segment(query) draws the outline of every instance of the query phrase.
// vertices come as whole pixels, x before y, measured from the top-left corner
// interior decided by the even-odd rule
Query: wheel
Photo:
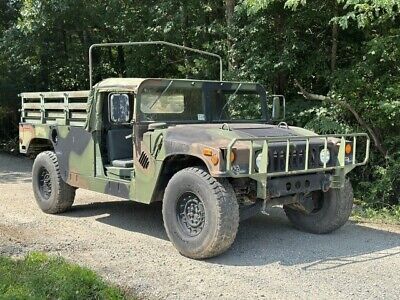
[[[307,232],[323,234],[331,232],[341,227],[347,222],[351,213],[353,204],[353,190],[350,181],[346,179],[344,187],[340,189],[331,189],[327,192],[317,191],[312,194],[312,199],[314,203],[314,209],[311,213],[307,213],[297,210],[290,206],[284,206],[285,212],[288,218],[296,228]]]
[[[195,167],[191,167],[182,170],[176,173],[170,180],[165,191],[162,210],[165,229],[170,240],[182,255],[196,259],[209,258],[220,254],[226,251],[231,245],[235,239],[239,223],[239,209],[235,194],[231,185],[226,179],[216,179],[203,169]]]
[[[69,209],[73,204],[75,196],[75,188],[69,185],[62,180],[58,163],[55,153],[51,151],[46,151],[39,154],[34,161],[32,172],[32,180],[34,195],[37,203],[43,212],[51,214],[61,213]]]

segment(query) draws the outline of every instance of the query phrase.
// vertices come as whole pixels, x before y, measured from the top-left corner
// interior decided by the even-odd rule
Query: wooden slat
[[[39,98],[42,96],[45,98],[59,98],[63,99],[66,94],[69,98],[85,98],[89,96],[90,91],[86,90],[82,90],[84,91],[70,91],[50,92],[36,92],[22,93],[19,95],[23,98],[29,99],[34,98]]]
[[[71,112],[70,117],[70,119],[86,119],[87,115],[87,113],[85,112]]]
[[[35,124],[40,123],[40,117],[38,118],[25,118],[24,121],[26,123],[31,123]]]
[[[69,110],[85,110],[86,112],[87,105],[86,101],[85,103],[69,103],[68,106]]]
[[[45,117],[48,118],[55,118],[64,119],[64,115],[65,116],[63,111],[59,112],[55,111],[47,111]]]
[[[58,122],[58,120],[54,120],[46,119],[45,122],[45,124],[54,125],[58,125],[62,124],[62,122]],[[62,121],[61,119],[60,121]]]
[[[26,111],[25,114],[27,117],[36,117],[40,118],[41,114],[40,111]]]
[[[71,110],[86,110],[87,105],[86,101],[85,103],[69,103],[68,105],[68,109]],[[65,106],[64,103],[45,103],[44,106],[45,109],[49,109],[64,110]],[[24,103],[23,106],[24,109],[41,109],[41,104],[39,103]]]
[[[65,108],[65,107],[64,103],[45,103],[44,106],[45,109],[54,110],[64,110]]]
[[[83,127],[85,125],[85,121],[74,121],[72,120],[68,123],[72,126],[76,126]]]
[[[24,109],[39,109],[41,108],[41,104],[39,103],[24,103],[23,106]]]

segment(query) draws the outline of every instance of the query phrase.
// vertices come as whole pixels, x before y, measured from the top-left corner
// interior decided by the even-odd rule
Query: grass
[[[352,215],[351,219],[354,221],[379,223],[392,224],[400,225],[400,205],[392,206],[387,206],[380,208],[376,208],[364,203],[355,201],[356,205],[356,209],[354,209]]]
[[[74,264],[69,263],[60,257],[50,257],[44,254],[35,252],[28,255],[23,259],[15,260],[4,256],[0,256],[0,299],[127,299],[126,295],[119,289],[108,284],[92,271]]]

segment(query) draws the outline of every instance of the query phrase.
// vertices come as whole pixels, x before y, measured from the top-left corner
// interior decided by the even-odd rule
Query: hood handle
[[[228,123],[223,123],[221,127],[222,131],[223,130],[231,131],[231,129]]]
[[[289,129],[288,124],[285,122],[280,122],[277,126],[279,127],[277,128],[282,128]]]

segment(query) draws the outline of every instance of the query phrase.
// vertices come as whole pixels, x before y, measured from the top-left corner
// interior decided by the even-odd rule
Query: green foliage
[[[31,253],[21,260],[14,260],[0,255],[0,298],[3,299],[125,299],[124,294],[116,288],[108,285],[93,272],[89,270],[67,262],[60,257],[49,257],[41,253]]]
[[[343,4],[343,9],[345,14],[339,17],[333,18],[333,20],[338,22],[341,27],[345,29],[349,27],[349,21],[355,21],[358,27],[363,28],[371,24],[383,22],[393,20],[398,16],[400,7],[398,0],[337,0],[338,3]]]
[[[382,143],[387,150],[390,158],[386,159],[373,150],[369,166],[357,174],[355,182],[360,182],[357,191],[359,197],[370,203],[376,203],[381,205],[385,203],[393,204],[399,202],[400,192],[400,183],[398,176],[400,169],[400,153],[399,149],[400,141],[400,129],[399,125],[400,117],[400,29],[388,29],[388,35],[383,36],[376,34],[371,35],[371,39],[363,44],[357,62],[336,72],[333,82],[336,96],[345,100],[354,107],[374,129],[377,134],[382,138]]]
[[[283,89],[289,99],[288,119],[293,124],[311,129],[319,133],[366,131],[348,110],[333,104],[323,104],[316,102],[306,103],[296,95],[296,91],[290,84],[295,78],[314,93],[324,94],[351,105],[380,138],[389,158],[385,158],[372,143],[371,162],[364,168],[359,168],[351,173],[357,196],[372,207],[379,208],[398,203],[400,196],[400,183],[398,179],[400,152],[400,109],[399,102],[400,58],[399,3],[394,0],[340,0],[327,3],[296,0],[286,1],[260,0],[244,0],[238,11],[238,22],[245,26],[238,26],[237,55],[242,67],[237,71],[242,77],[265,82],[271,91],[281,93]],[[332,58],[332,29],[335,22],[342,28],[338,32],[337,66],[333,71],[329,65]]]
[[[369,222],[374,221],[372,222],[391,224],[400,224],[400,206],[386,206],[382,208],[378,209],[376,207],[360,202],[356,207],[356,208],[353,212],[351,219],[355,221],[363,221],[367,220]]]

